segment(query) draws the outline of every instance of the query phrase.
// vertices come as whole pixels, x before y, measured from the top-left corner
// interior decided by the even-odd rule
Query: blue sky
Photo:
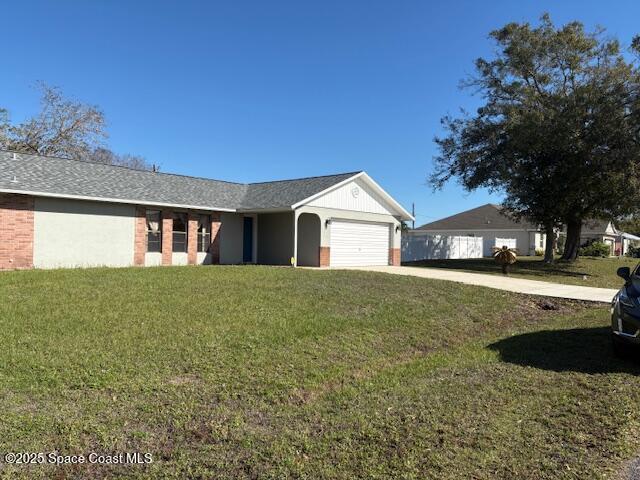
[[[558,24],[577,19],[592,27],[599,23],[625,44],[639,31],[640,5],[636,2],[566,1],[445,1],[235,1],[231,2],[78,0],[34,1],[24,0],[3,5],[2,74],[0,78],[0,103],[18,121],[37,112],[38,93],[32,87],[39,80],[61,87],[67,95],[102,107],[109,123],[110,143],[115,152],[140,154],[166,171],[244,182],[298,177],[364,169],[408,209],[416,202],[417,225],[491,201],[499,202],[500,197],[483,192],[466,193],[455,183],[434,194],[426,184],[436,150],[432,138],[440,132],[440,117],[476,106],[478,99],[458,89],[459,80],[472,72],[474,58],[491,55],[493,46],[487,38],[488,32],[510,21],[535,21],[547,10]]]

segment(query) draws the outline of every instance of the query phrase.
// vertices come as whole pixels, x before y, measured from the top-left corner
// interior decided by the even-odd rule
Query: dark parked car
[[[629,347],[640,347],[640,264],[631,271],[629,267],[619,267],[616,274],[625,280],[625,284],[614,297],[612,301],[611,312],[611,322],[614,350],[618,353],[629,351]]]

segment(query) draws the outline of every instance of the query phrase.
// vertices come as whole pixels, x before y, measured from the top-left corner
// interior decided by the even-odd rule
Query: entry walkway
[[[372,271],[434,279],[452,281],[519,293],[597,302],[610,303],[617,290],[611,289],[561,284],[506,276],[463,272],[444,269],[416,267],[394,266],[373,266],[371,267],[344,267],[353,270]]]

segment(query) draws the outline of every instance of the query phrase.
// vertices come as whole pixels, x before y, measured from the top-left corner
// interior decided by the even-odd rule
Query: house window
[[[176,253],[182,253],[187,252],[187,217],[186,213],[173,213],[173,246],[172,250]]]
[[[200,215],[198,220],[197,241],[197,252],[208,252],[211,239],[210,227],[211,223],[210,216],[208,215]]]
[[[147,252],[161,252],[162,246],[161,212],[159,211],[148,210],[146,213],[147,235]]]

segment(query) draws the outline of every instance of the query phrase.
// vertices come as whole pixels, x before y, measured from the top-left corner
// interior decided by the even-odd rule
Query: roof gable
[[[583,221],[582,230],[582,234],[602,234],[615,235],[617,231],[614,224],[610,220],[600,219],[587,219]]]
[[[418,227],[417,230],[513,230],[517,229],[526,230],[536,229],[536,225],[527,221],[518,221],[507,214],[503,213],[502,207],[494,204],[487,204],[482,206],[471,209]]]
[[[375,213],[391,215],[397,214],[391,206],[372,188],[359,178],[355,178],[310,201],[305,205],[328,208],[354,210],[371,213]]]
[[[408,212],[370,177],[363,171],[293,205],[294,208],[306,205],[319,207],[354,210],[363,212],[387,214],[396,216],[403,220],[411,220],[415,218]]]

